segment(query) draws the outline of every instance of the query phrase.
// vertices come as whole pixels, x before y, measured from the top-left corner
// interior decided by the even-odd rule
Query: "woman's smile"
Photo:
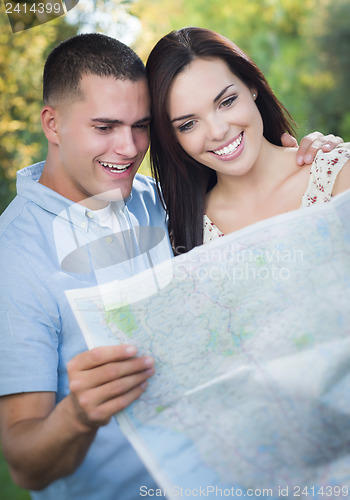
[[[217,156],[219,156],[223,160],[230,160],[240,155],[243,150],[244,146],[244,132],[241,132],[237,137],[230,141],[226,144],[215,150],[209,151]]]

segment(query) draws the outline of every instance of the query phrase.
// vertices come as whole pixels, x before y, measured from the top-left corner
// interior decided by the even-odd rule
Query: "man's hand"
[[[154,374],[154,360],[149,357],[135,357],[137,351],[134,346],[125,345],[111,346],[99,347],[79,354],[67,364],[67,368],[70,384],[71,397],[76,417],[82,425],[87,427],[87,430],[107,424],[112,416],[129,405],[141,395],[147,386],[147,379]]]
[[[319,132],[314,132],[307,135],[301,140],[297,155],[297,161],[298,165],[311,164],[315,157],[317,152],[321,149],[325,152],[329,152],[343,143],[343,138],[330,134],[325,136]],[[286,133],[281,136],[281,142],[284,147],[298,147],[298,144],[295,138]]]
[[[71,474],[82,462],[93,440],[99,426],[107,424],[113,415],[138,398],[146,388],[147,380],[154,372],[154,360],[148,357],[135,357],[137,351],[135,347],[126,345],[99,347],[79,354],[69,362],[67,368],[70,379],[71,393],[56,405],[54,392],[21,393],[0,397],[0,432],[3,451],[9,466],[12,478],[20,486],[27,489],[40,490],[55,480]]]

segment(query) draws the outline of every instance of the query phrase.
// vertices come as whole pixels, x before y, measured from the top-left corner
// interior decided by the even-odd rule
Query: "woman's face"
[[[263,125],[260,113],[255,103],[256,90],[248,87],[232,72],[224,61],[218,58],[205,59],[197,58],[190,63],[174,80],[169,91],[168,105],[167,110],[178,141],[187,154],[199,162],[215,170],[218,174],[237,175],[242,175],[249,171],[257,160],[263,139]]]

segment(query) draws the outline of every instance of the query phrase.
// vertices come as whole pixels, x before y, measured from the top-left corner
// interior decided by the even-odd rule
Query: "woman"
[[[169,217],[169,229],[175,253],[181,253],[212,239],[263,219],[316,202],[328,201],[330,197],[350,187],[350,151],[338,149],[331,153],[319,153],[311,169],[301,169],[296,162],[297,149],[281,147],[281,137],[284,132],[294,133],[291,117],[275,96],[262,73],[241,49],[224,37],[209,30],[192,27],[169,33],[156,44],[147,60],[147,67],[152,105],[151,146],[151,163],[154,176],[159,182]],[[346,162],[346,166],[336,179],[339,171]]]

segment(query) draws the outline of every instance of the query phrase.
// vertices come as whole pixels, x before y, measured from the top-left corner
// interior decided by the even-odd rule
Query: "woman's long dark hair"
[[[150,53],[146,66],[150,91],[152,120],[150,130],[151,145],[150,150],[152,172],[161,189],[161,196],[169,218],[169,231],[175,254],[186,252],[203,242],[203,219],[205,194],[216,182],[216,172],[193,159],[184,151],[178,142],[167,112],[169,89],[175,77],[180,73],[196,58],[219,58],[227,63],[233,73],[243,81],[248,87],[256,89],[258,96],[255,102],[262,116],[264,137],[273,144],[281,145],[281,135],[285,132],[294,134],[292,120],[288,112],[277,99],[261,71],[240,48],[223,36],[207,29],[188,27],[168,34],[159,41]]]

